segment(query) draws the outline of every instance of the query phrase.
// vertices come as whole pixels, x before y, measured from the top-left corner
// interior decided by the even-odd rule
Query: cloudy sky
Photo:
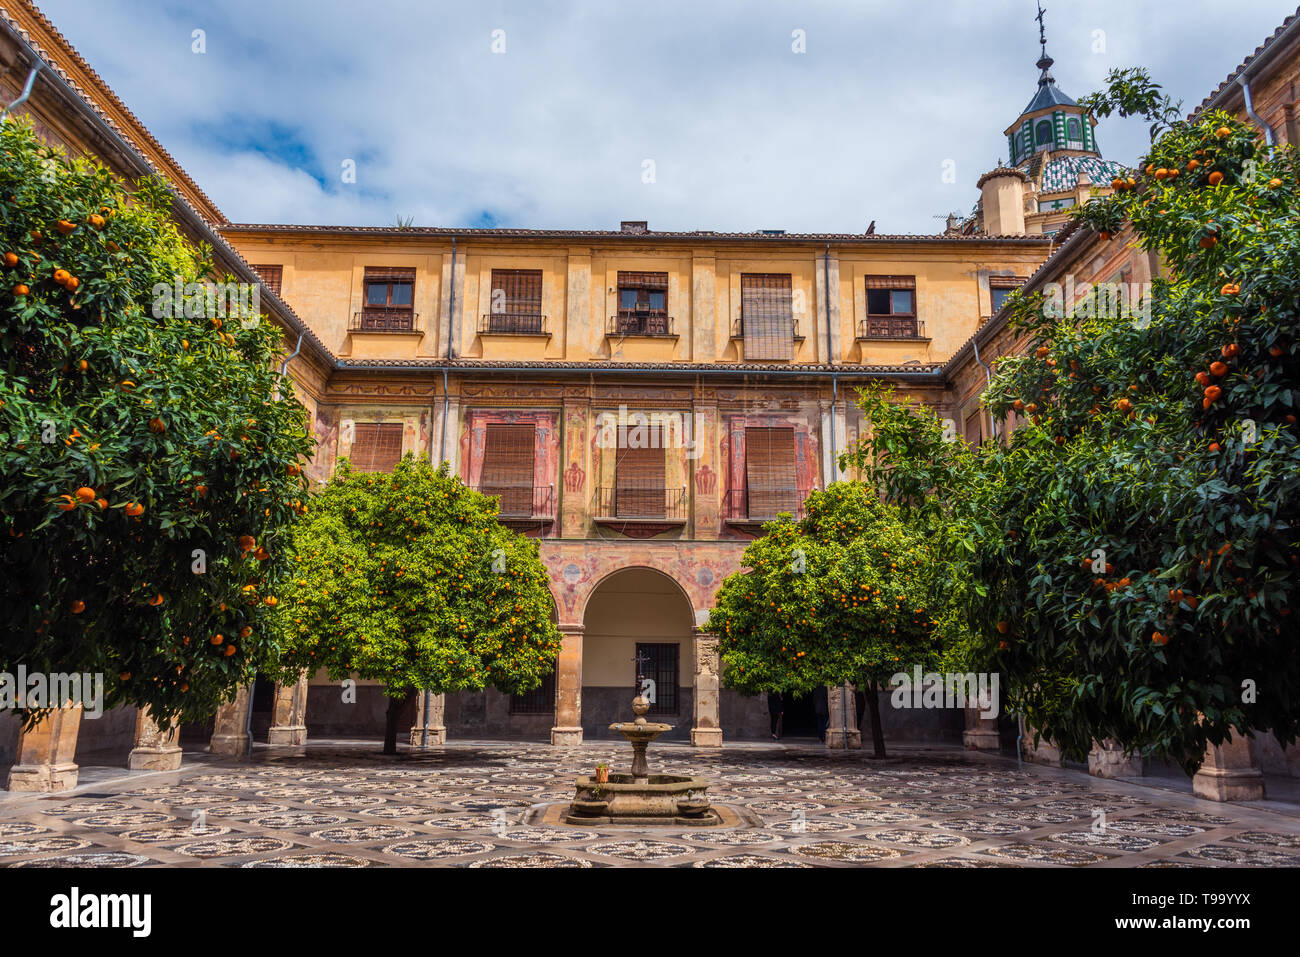
[[[1035,93],[1039,52],[1034,0],[366,0],[40,0],[41,8],[234,222],[387,225],[410,216],[417,225],[615,228],[621,219],[646,219],[654,229],[861,231],[874,219],[879,233],[934,233],[948,211],[969,211],[977,197],[975,181],[1007,153],[1004,132]],[[1076,98],[1098,88],[1109,68],[1144,64],[1190,110],[1296,8],[1289,0],[1047,0],[1048,47],[1059,87]],[[1097,129],[1104,156],[1128,162],[1138,156],[1147,136],[1137,122],[1110,119]],[[343,182],[346,162],[355,162],[355,182]]]

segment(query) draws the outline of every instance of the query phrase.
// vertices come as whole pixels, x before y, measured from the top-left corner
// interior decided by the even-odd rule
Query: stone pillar
[[[1193,789],[1196,796],[1219,802],[1262,800],[1266,794],[1255,738],[1234,735],[1222,745],[1210,745],[1207,749],[1204,761],[1200,769],[1193,777]]]
[[[248,753],[249,746],[248,721],[251,704],[251,686],[242,686],[238,690],[234,701],[221,704],[216,713],[214,732],[209,747],[210,753],[217,754],[243,756]]]
[[[76,786],[78,778],[78,767],[74,762],[82,706],[78,704],[52,711],[35,726],[20,733],[15,762],[9,772],[7,786],[9,791],[38,792],[52,792],[66,790]]]
[[[1057,767],[1062,767],[1064,763],[1061,751],[1045,737],[1041,739],[1035,744],[1033,728],[1026,723],[1024,730],[1024,735],[1021,743],[1023,759],[1032,763],[1039,763]]]
[[[982,718],[978,708],[966,707],[965,712],[965,727],[962,734],[963,746],[969,750],[996,751],[1000,750],[1000,738],[996,718]]]
[[[694,631],[695,669],[693,684],[693,723],[691,731],[691,744],[698,747],[721,747],[722,741],[719,713],[720,673],[717,636],[710,633],[703,632],[697,627]]]
[[[555,725],[551,731],[551,744],[556,745],[575,745],[582,743],[581,708],[583,625],[561,624],[559,628],[563,641],[557,663],[556,682]]]
[[[844,684],[828,686],[828,710],[829,724],[827,730],[825,746],[831,749],[845,749],[845,721],[847,720],[848,749],[858,749],[862,747],[861,732],[857,725],[856,704],[853,686],[849,684],[847,694]]]
[[[141,708],[137,714],[133,749],[129,755],[127,765],[129,770],[169,771],[180,769],[182,762],[182,750],[178,742],[179,724],[162,727],[150,717],[146,709]]]
[[[427,741],[428,746],[442,745],[446,743],[447,731],[444,721],[445,709],[445,696],[441,694],[430,694],[429,723]],[[410,745],[416,748],[425,744],[424,710],[425,700],[425,692],[417,692],[416,703],[416,716],[410,732]]]
[[[1141,776],[1144,772],[1144,760],[1140,754],[1125,755],[1123,749],[1110,739],[1099,742],[1094,741],[1088,757],[1088,768],[1091,775],[1106,778]]]
[[[268,744],[304,746],[307,739],[307,730],[305,720],[308,690],[308,675],[305,671],[300,676],[298,681],[291,685],[275,684],[272,711],[272,719],[267,738]]]

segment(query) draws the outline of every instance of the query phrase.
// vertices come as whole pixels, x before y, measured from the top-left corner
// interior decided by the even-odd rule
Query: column
[[[841,343],[841,313],[839,297],[839,262],[837,257],[832,255],[827,266],[826,251],[822,250],[816,256],[815,269],[814,294],[817,300],[811,313],[815,318],[812,329],[802,330],[807,337],[815,336],[815,354],[822,363],[839,364],[843,358]],[[830,337],[828,356],[827,329]],[[829,298],[828,293],[827,276],[829,270]]]
[[[221,704],[217,709],[214,731],[209,748],[210,753],[228,755],[243,756],[248,753],[249,746],[248,721],[251,704],[251,686],[242,686],[238,690],[234,701]]]
[[[305,719],[308,689],[308,674],[304,671],[293,685],[275,684],[271,725],[268,731],[267,742],[274,745],[305,745],[307,738]]]
[[[717,635],[701,631],[698,627],[694,629],[695,669],[693,684],[693,725],[691,731],[691,744],[698,747],[720,747],[722,743],[722,733],[719,716],[720,672]]]
[[[979,709],[967,707],[965,711],[965,727],[962,734],[963,745],[967,750],[996,751],[1000,750],[1000,740],[996,718],[982,718]]]
[[[1219,802],[1262,800],[1266,793],[1255,739],[1234,734],[1223,745],[1208,745],[1203,765],[1193,777],[1193,789],[1196,796]]]
[[[857,749],[862,747],[861,732],[857,725],[855,694],[852,685],[848,685],[847,694],[845,684],[828,686],[828,712],[829,722],[826,738],[826,748],[841,749],[845,748],[845,724],[847,724],[848,748]]]
[[[555,725],[551,731],[551,744],[564,746],[582,744],[581,711],[583,625],[562,624],[558,627],[562,636],[562,644],[557,664],[556,683]]]
[[[1034,734],[1034,729],[1026,723],[1024,727],[1023,739],[1021,743],[1023,759],[1032,763],[1039,763],[1057,767],[1063,767],[1063,758],[1060,750],[1045,737],[1035,743]]]
[[[1140,754],[1125,755],[1123,750],[1115,741],[1109,740],[1094,742],[1088,756],[1088,768],[1091,775],[1104,778],[1128,777],[1141,776],[1144,772],[1144,760]]]
[[[182,762],[182,750],[178,743],[179,723],[172,723],[165,727],[160,725],[151,717],[146,709],[142,708],[137,713],[133,748],[129,755],[127,765],[129,770],[169,771],[180,769]]]
[[[77,786],[78,767],[74,762],[77,739],[83,706],[77,705],[52,711],[35,726],[20,733],[15,762],[9,773],[7,787],[9,791],[36,792],[52,792],[66,790]]]
[[[429,723],[427,735],[427,746],[445,745],[447,737],[447,730],[445,726],[445,695],[432,693],[429,697]],[[416,716],[410,732],[410,745],[416,747],[426,744],[424,720],[425,692],[417,692],[416,705]]]
[[[689,329],[683,330],[679,325],[679,332],[689,336],[689,355],[684,357],[699,362],[715,362],[726,346],[729,329],[723,330],[719,336],[716,302],[716,256],[711,250],[706,252],[696,252],[692,253],[691,274],[690,317]],[[719,337],[723,341],[720,350]]]

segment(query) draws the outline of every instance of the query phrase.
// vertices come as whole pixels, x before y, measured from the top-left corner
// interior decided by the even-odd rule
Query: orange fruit
[[[1153,632],[1152,639],[1155,644],[1163,646],[1168,643],[1169,637],[1162,633],[1157,631]]]
[[[1216,361],[1210,364],[1210,371],[1215,377],[1220,377],[1227,373],[1227,365],[1221,361]]]
[[[218,645],[223,643],[224,639],[223,635],[217,633],[210,639],[210,643],[214,645]]]
[[[81,487],[76,490],[75,494],[78,501],[88,504],[96,498],[95,492],[92,488],[86,487]]]
[[[12,252],[6,252],[4,255],[3,260],[6,267],[12,267],[17,265],[19,260],[17,255]]]
[[[1225,126],[1215,130],[1214,134],[1216,138],[1223,139],[1231,135],[1231,130]]]
[[[97,498],[95,501],[101,511],[108,506],[106,499],[102,498]]]
[[[160,434],[166,430],[166,424],[159,418],[156,417],[149,420],[148,427],[150,431],[156,434]]]
[[[1226,283],[1221,290],[1222,295],[1236,295],[1240,290],[1239,284],[1231,283]]]
[[[1216,236],[1208,235],[1201,238],[1199,242],[1200,247],[1206,249],[1212,248],[1218,243],[1218,239]]]
[[[268,596],[264,599],[264,603],[269,607],[275,607],[278,603],[278,599],[274,596]]]
[[[61,235],[66,235],[77,229],[77,225],[65,219],[61,219],[57,222],[56,227]]]
[[[270,554],[265,547],[258,547],[254,553],[255,557],[259,560],[269,560]]]
[[[78,288],[80,283],[77,277],[73,276],[68,279],[64,285],[66,289],[70,292],[74,291]]]
[[[57,284],[62,285],[72,276],[66,269],[60,269],[54,270],[53,279]]]
[[[137,517],[143,513],[144,507],[138,503],[134,502],[129,502],[125,508],[125,513],[131,517]]]
[[[244,626],[239,633],[240,638],[246,638],[251,634],[252,630],[251,626]]]
[[[237,650],[236,646],[232,645],[227,645],[223,652],[224,656],[228,657],[234,655]]]
[[[1239,346],[1235,343],[1229,343],[1222,347],[1221,354],[1226,358],[1233,358],[1239,354]]]
[[[1193,171],[1201,165],[1200,161],[1196,159],[1192,159],[1187,166],[1189,172]]]
[[[12,288],[12,292],[15,297],[19,297],[26,296],[30,291],[29,287],[25,284],[19,283]]]
[[[1212,402],[1217,400],[1222,394],[1222,389],[1216,385],[1211,385],[1204,390],[1205,398]]]
[[[69,609],[72,614],[81,614],[85,609],[85,603],[81,600],[75,600],[70,604]]]
[[[243,535],[238,538],[237,543],[241,551],[246,552],[253,550],[256,546],[256,541],[254,537],[249,535]]]
[[[63,500],[56,505],[60,510],[69,511],[76,507],[76,503],[71,496],[65,494],[58,497]]]
[[[87,371],[89,366],[88,361],[83,359],[79,361],[78,366],[80,371],[84,372]]]
[[[1218,442],[1213,442],[1208,446],[1210,453],[1218,453],[1221,447]]]
[[[1220,184],[1224,178],[1224,174],[1218,170],[1209,174],[1208,181],[1211,186],[1216,186]]]
[[[1004,620],[997,621],[996,628],[1000,634],[1007,634],[1010,628],[1009,623]]]
[[[88,223],[97,230],[101,230],[106,222],[103,217],[97,214],[93,214],[88,217]]]
[[[153,598],[149,599],[148,604],[151,606],[157,607],[163,603],[164,597],[160,594],[156,594]]]

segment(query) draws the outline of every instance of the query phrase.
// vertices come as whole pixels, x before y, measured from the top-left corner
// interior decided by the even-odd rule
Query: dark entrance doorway
[[[815,713],[812,694],[795,695],[787,692],[781,694],[784,707],[783,728],[783,738],[818,738],[818,726]]]

